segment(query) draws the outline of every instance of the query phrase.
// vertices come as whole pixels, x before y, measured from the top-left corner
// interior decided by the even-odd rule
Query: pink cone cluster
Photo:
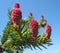
[[[17,1],[14,6],[14,9],[12,11],[11,17],[13,24],[14,27],[17,28],[18,28],[19,23],[22,18],[22,13],[20,9],[19,8],[19,3]]]
[[[36,39],[36,38],[38,34],[38,22],[34,19],[32,19],[29,24],[30,30],[31,35],[32,39]]]
[[[45,37],[49,39],[51,34],[51,26],[47,24],[44,29],[44,34],[47,34],[47,37]]]

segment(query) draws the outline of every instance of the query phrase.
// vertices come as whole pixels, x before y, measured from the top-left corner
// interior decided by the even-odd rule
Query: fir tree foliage
[[[39,48],[41,50],[42,50],[41,46],[46,49],[47,49],[46,46],[48,46],[52,45],[50,37],[49,39],[45,39],[48,37],[44,37],[47,35],[45,34],[44,33],[44,32],[41,34],[38,32],[37,36],[35,40],[33,39],[32,39],[29,26],[30,21],[34,18],[31,18],[31,16],[28,16],[28,18],[22,19],[21,20],[19,24],[19,29],[15,29],[13,26],[13,24],[11,18],[11,14],[13,10],[13,9],[10,8],[8,11],[9,20],[4,30],[3,31],[3,36],[1,40],[2,45],[0,47],[0,53],[3,53],[3,51],[7,51],[9,53],[23,53],[23,50],[27,48],[33,50],[34,47],[34,49]],[[45,27],[45,26],[47,23],[46,21],[45,23],[43,18],[39,21],[38,22],[38,29],[42,28],[40,27]],[[32,17],[33,17],[33,16],[32,15]],[[44,25],[44,26],[43,26],[43,25]]]

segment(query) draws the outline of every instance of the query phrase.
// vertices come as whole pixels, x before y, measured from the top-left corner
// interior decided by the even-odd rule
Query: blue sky
[[[20,4],[23,16],[23,18],[26,17],[30,16],[29,15],[30,10],[32,12],[35,19],[39,20],[41,15],[43,14],[47,20],[48,24],[50,24],[52,27],[52,34],[51,35],[52,43],[55,44],[49,47],[47,47],[47,49],[42,48],[43,50],[44,51],[40,51],[39,49],[31,51],[30,49],[26,49],[25,48],[24,53],[59,53],[60,51],[60,30],[59,32],[60,28],[59,29],[60,25],[60,0],[0,0],[0,35],[2,35],[2,32],[6,25],[9,19],[8,18],[8,8],[11,7],[12,9],[15,2],[19,2]]]

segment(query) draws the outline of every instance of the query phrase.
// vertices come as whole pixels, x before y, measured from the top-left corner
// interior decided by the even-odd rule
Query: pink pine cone
[[[14,8],[20,8],[19,2],[17,2],[14,4]]]
[[[44,29],[44,34],[48,34],[47,38],[50,38],[51,32],[51,26],[50,25],[46,25]]]
[[[13,9],[11,16],[12,22],[18,24],[18,23],[22,18],[22,13],[20,9],[18,8],[14,8],[16,9]]]
[[[32,12],[28,13],[31,15],[29,16],[32,16]]]
[[[33,37],[37,37],[38,33],[38,22],[34,19],[33,18],[30,22],[29,27],[30,27],[30,31]]]
[[[41,18],[44,19],[44,15],[41,15]]]

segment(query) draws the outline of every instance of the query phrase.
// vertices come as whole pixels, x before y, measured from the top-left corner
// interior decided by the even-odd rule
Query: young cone
[[[11,17],[13,24],[18,25],[19,25],[19,23],[22,18],[22,13],[20,9],[18,8],[14,8],[16,9],[13,9],[11,16]]]
[[[41,18],[44,19],[44,17],[45,16],[41,15]]]
[[[34,19],[32,19],[29,24],[31,36],[32,39],[35,40],[38,34],[38,22]]]
[[[41,26],[44,27],[45,26],[47,22],[43,15],[40,17],[42,18],[42,22]]]
[[[46,25],[44,29],[44,32],[46,39],[49,39],[51,34],[51,26],[50,25]]]
[[[20,9],[19,8],[19,3],[15,3],[14,9],[12,11],[11,18],[15,29],[20,28],[16,26],[19,26],[19,24],[22,18],[22,13]]]
[[[33,16],[32,11],[31,13],[30,11],[29,16],[32,20]]]
[[[30,16],[33,16],[32,13],[33,12],[30,12]]]

